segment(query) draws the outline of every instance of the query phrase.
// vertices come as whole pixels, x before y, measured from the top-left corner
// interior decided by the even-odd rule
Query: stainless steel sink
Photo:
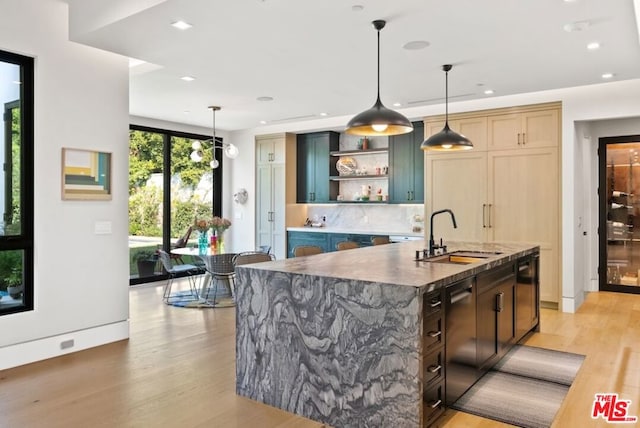
[[[493,256],[501,254],[500,252],[469,251],[461,250],[439,256],[432,257],[425,259],[425,261],[437,263],[458,264],[470,264],[483,261]]]

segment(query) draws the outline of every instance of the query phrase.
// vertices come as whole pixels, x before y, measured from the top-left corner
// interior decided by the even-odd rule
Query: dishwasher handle
[[[472,296],[473,292],[473,288],[474,287],[471,286],[458,290],[455,291],[450,294],[450,300],[451,304],[454,304],[460,301]]]

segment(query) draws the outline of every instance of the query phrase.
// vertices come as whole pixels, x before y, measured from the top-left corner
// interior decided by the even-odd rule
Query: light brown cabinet
[[[556,108],[548,109],[493,115],[488,117],[488,149],[532,148],[541,147],[557,147],[559,139],[559,122],[560,110]]]
[[[559,125],[559,106],[554,106],[551,112],[534,108],[530,111],[512,112],[483,112],[486,122],[487,150],[483,151],[471,135],[467,135],[475,145],[473,150],[462,152],[427,152],[425,172],[425,219],[434,211],[446,208],[452,209],[456,216],[458,228],[453,229],[448,218],[441,216],[434,218],[434,228],[438,235],[436,239],[463,241],[498,242],[516,241],[537,243],[540,247],[540,301],[558,304],[560,294],[560,158],[558,146],[560,130]],[[490,130],[498,122],[494,119],[518,114],[520,122],[524,121],[529,125],[525,134],[540,137],[519,145],[515,143],[508,148],[496,149],[504,144],[495,142],[496,134]],[[425,118],[425,127],[431,134],[442,129],[435,125],[439,119]],[[555,134],[555,145],[551,144],[552,138],[542,138]],[[481,128],[476,128],[476,134],[482,134]],[[533,126],[534,122],[538,124],[542,129]],[[547,117],[551,120],[534,119]]]

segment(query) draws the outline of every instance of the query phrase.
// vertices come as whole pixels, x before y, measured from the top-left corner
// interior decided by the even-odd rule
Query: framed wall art
[[[89,150],[80,149],[62,148],[62,200],[112,200],[111,185],[111,153]]]

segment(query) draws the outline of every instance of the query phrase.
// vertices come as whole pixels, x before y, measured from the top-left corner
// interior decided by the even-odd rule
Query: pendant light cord
[[[214,108],[212,108],[213,114],[213,142],[212,146],[213,156],[214,161],[216,158],[215,152],[216,144],[216,130],[215,113],[216,109]]]
[[[445,71],[445,123],[449,124],[448,123],[448,71]]]
[[[380,101],[380,29],[378,29],[377,32],[377,100]]]

